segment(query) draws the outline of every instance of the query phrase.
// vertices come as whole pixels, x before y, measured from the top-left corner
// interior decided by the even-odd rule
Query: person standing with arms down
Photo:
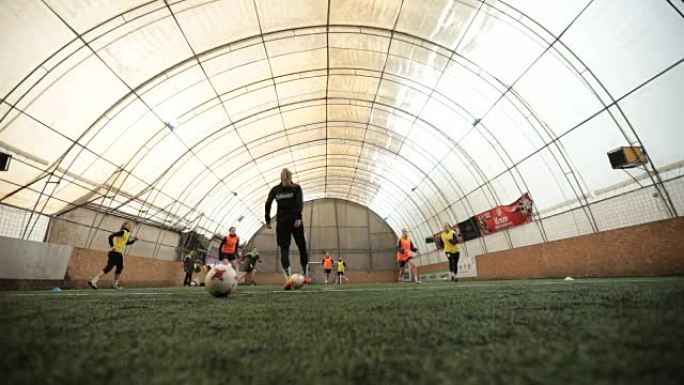
[[[190,251],[185,257],[183,262],[185,274],[184,281],[184,286],[188,286],[189,287],[191,285],[193,269],[194,269],[194,259],[193,261],[194,252]]]
[[[412,275],[413,281],[417,283],[421,283],[418,276],[417,267],[413,259],[413,252],[417,252],[418,250],[413,244],[408,235],[408,228],[402,228],[402,234],[397,245],[397,260],[400,266],[400,272],[398,281],[401,282],[405,270],[405,266],[408,264]]]
[[[126,246],[135,243],[137,239],[134,237],[131,238],[131,232],[133,228],[133,222],[127,221],[122,224],[120,231],[110,234],[108,240],[110,248],[108,255],[107,265],[103,269],[103,270],[87,283],[92,289],[98,289],[97,283],[101,277],[105,275],[115,267],[114,280],[112,288],[117,289],[123,289],[119,284],[119,280],[123,267],[123,254]]]
[[[460,250],[458,244],[458,237],[455,231],[451,227],[448,223],[444,223],[444,230],[441,234],[441,238],[444,245],[444,251],[449,261],[449,268],[452,281],[457,281],[458,266],[458,262],[460,254]]]
[[[226,258],[230,263],[234,269],[237,273],[238,263],[239,262],[237,258],[240,239],[236,233],[236,229],[233,225],[229,230],[229,234],[225,236],[221,243],[219,247],[219,261],[223,262]]]
[[[285,167],[281,172],[281,183],[271,189],[268,196],[265,206],[265,220],[267,228],[271,229],[271,222],[270,211],[273,200],[277,200],[277,216],[276,233],[277,243],[280,250],[281,264],[286,278],[285,289],[292,289],[291,273],[289,255],[289,248],[291,241],[291,237],[294,237],[295,242],[299,250],[302,272],[305,277],[305,282],[310,283],[310,278],[308,275],[308,256],[305,237],[304,226],[302,221],[303,199],[303,194],[300,186],[292,182],[292,172]]]
[[[332,270],[334,261],[333,262],[333,258],[330,254],[327,250],[323,258],[322,263],[324,271],[325,281],[326,286],[329,282],[329,276]]]

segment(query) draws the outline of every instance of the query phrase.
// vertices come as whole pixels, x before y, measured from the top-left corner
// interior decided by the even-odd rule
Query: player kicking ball
[[[303,200],[303,194],[300,186],[292,182],[292,173],[285,167],[281,172],[281,183],[275,186],[270,191],[265,206],[265,221],[267,229],[271,229],[271,221],[270,212],[273,201],[277,201],[277,217],[276,232],[277,244],[280,251],[281,263],[286,280],[283,288],[290,291],[293,287],[293,283],[289,257],[289,247],[293,237],[299,250],[300,260],[302,271],[305,277],[305,283],[310,283],[311,279],[308,273],[308,251],[307,253],[304,225],[302,220]]]

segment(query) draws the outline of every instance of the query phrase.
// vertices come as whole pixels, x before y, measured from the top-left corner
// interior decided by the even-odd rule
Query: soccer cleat
[[[117,284],[113,284],[112,287],[112,289],[120,290],[124,288],[122,287],[121,286]]]
[[[98,288],[96,283],[94,283],[91,279],[90,281],[89,279],[88,284],[92,289],[97,290]]]
[[[293,282],[292,278],[287,278],[287,279],[284,285],[283,289],[286,290],[291,290],[293,287]]]

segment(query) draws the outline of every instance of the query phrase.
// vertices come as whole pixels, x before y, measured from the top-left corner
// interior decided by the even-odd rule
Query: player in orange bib
[[[325,284],[327,285],[329,280],[329,276],[332,270],[334,261],[333,262],[333,258],[327,250],[324,257],[322,261],[324,272],[325,280]]]
[[[413,260],[413,253],[418,251],[409,238],[407,228],[403,228],[401,237],[399,238],[397,246],[397,260],[400,266],[400,270],[398,280],[400,283],[405,270],[405,267],[408,263],[412,275],[413,281],[417,283],[421,283],[418,276],[417,266]]]
[[[229,234],[225,236],[219,248],[219,261],[223,262],[226,258],[230,262],[233,268],[237,271],[238,265],[238,250],[240,239],[236,233],[236,229],[234,226],[229,228]]]

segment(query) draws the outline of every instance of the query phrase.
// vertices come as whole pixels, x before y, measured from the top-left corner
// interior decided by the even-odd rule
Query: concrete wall
[[[69,246],[30,241],[13,238],[0,237],[0,279],[19,280],[61,280],[65,274],[73,248]]]
[[[0,290],[14,290],[47,289],[57,286],[64,288],[87,288],[87,281],[103,269],[107,261],[107,251],[78,248],[70,246],[23,240],[14,238],[0,237]],[[169,261],[140,256],[124,255],[124,268],[121,278],[122,285],[132,287],[145,287],[178,286],[182,285],[184,273],[181,261]],[[104,287],[108,286],[113,278],[112,271],[101,282]],[[203,274],[196,274],[196,278],[203,279]]]
[[[395,248],[396,236],[390,227],[376,214],[364,207],[351,202],[333,199],[323,199],[304,203],[303,216],[307,238],[310,261],[321,261],[325,251],[329,250],[336,260],[341,254],[347,263],[349,274],[396,269]],[[258,266],[262,273],[280,273],[282,269],[277,252],[274,225],[273,229],[261,228],[249,242],[249,247],[256,246],[261,254],[263,262]],[[298,250],[293,240],[290,249],[290,260],[294,272],[299,272],[300,267]],[[311,264],[313,274],[321,273],[322,266]],[[282,279],[282,274],[278,274],[278,284]]]
[[[105,251],[109,249],[107,237],[113,232],[118,231],[125,219],[117,216],[107,215],[84,208],[78,208],[50,221],[47,238],[47,242],[69,245],[82,248]],[[180,234],[165,230],[153,226],[137,225],[132,234],[137,237],[138,241],[127,248],[127,253],[135,255],[141,255],[163,260],[175,261],[179,258],[175,253],[180,241]]]
[[[676,218],[557,241],[480,255],[477,258],[478,279],[506,279],[580,277],[664,276],[665,275],[684,275],[684,218]]]

